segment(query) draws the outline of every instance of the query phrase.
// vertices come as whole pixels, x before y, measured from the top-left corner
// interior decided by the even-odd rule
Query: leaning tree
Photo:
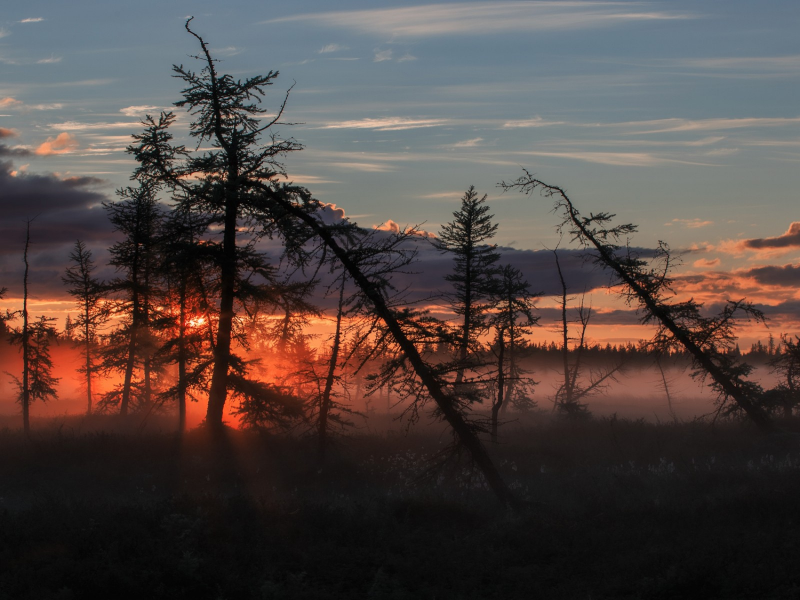
[[[719,314],[712,316],[702,315],[702,305],[693,300],[675,301],[670,274],[673,263],[673,255],[668,245],[661,241],[651,260],[646,260],[628,244],[628,237],[638,229],[634,224],[611,225],[614,214],[603,212],[582,215],[562,188],[546,184],[526,171],[524,175],[513,182],[499,184],[505,191],[514,189],[529,194],[538,191],[555,202],[554,210],[563,216],[559,230],[568,232],[573,240],[589,250],[594,261],[612,275],[611,286],[618,288],[627,302],[638,309],[642,323],[656,325],[656,334],[651,344],[654,349],[663,352],[673,349],[684,349],[692,359],[697,377],[708,381],[722,404],[732,400],[764,432],[774,432],[776,427],[759,402],[764,390],[747,378],[753,367],[738,360],[731,351],[735,344],[734,330],[738,318],[763,319],[763,315],[745,300],[728,301]]]

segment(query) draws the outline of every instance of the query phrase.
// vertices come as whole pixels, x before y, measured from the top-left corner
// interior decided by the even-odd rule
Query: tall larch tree
[[[83,364],[78,371],[84,375],[87,398],[87,416],[93,412],[93,379],[97,366],[96,345],[100,329],[108,322],[109,316],[108,308],[104,304],[106,293],[105,285],[92,274],[97,269],[91,253],[82,240],[77,240],[74,248],[70,255],[71,265],[67,268],[62,280],[68,288],[68,292],[76,301],[78,313],[74,320],[71,320],[68,328],[73,341],[80,345],[83,359]]]

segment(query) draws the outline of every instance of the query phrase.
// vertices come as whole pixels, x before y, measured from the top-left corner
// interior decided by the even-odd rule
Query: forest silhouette
[[[62,279],[75,308],[62,331],[48,315],[30,315],[28,254],[37,218],[27,220],[22,309],[2,315],[0,335],[15,348],[4,350],[23,419],[4,417],[1,500],[4,562],[13,566],[0,577],[0,595],[17,598],[95,597],[113,592],[116,597],[371,597],[680,597],[794,597],[800,580],[787,566],[795,556],[790,498],[797,492],[800,347],[795,336],[781,335],[742,353],[737,344],[736,325],[765,318],[747,299],[725,300],[717,315],[672,291],[676,255],[665,242],[650,251],[630,244],[637,227],[603,212],[583,215],[561,187],[546,184],[528,171],[500,188],[554,202],[563,241],[576,245],[653,334],[652,339],[616,346],[591,343],[592,309],[561,269],[559,247],[552,252],[560,284],[558,342],[533,342],[539,292],[492,242],[498,228],[485,195],[468,186],[449,222],[430,234],[419,227],[361,228],[294,183],[284,164],[303,146],[280,132],[292,87],[270,111],[263,102],[279,76],[277,72],[240,79],[224,72],[190,18],[184,28],[198,46],[197,70],[177,64],[172,73],[185,86],[174,108],[191,116],[187,138],[172,110],[147,116],[126,150],[136,162],[129,184],[103,205],[117,240],[107,251],[116,277],[101,281],[91,248],[77,239]],[[627,388],[629,393],[662,397],[668,420],[652,423],[593,413],[592,400]],[[436,294],[419,298],[406,284],[421,246],[432,247],[453,265]],[[31,418],[31,407],[46,402],[57,406],[61,379],[78,376],[85,411],[56,418]],[[677,381],[689,376],[704,395],[711,415],[681,416],[675,411]],[[199,427],[189,424],[193,406],[205,415]],[[75,364],[76,374],[66,374],[58,359]]]

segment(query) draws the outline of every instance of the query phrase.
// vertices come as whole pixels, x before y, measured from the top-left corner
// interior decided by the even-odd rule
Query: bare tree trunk
[[[178,351],[178,399],[179,422],[178,427],[179,433],[183,433],[186,428],[186,392],[187,388],[186,375],[187,350],[186,347],[186,293],[187,283],[185,274],[182,274],[180,283],[179,308],[179,328]]]
[[[422,358],[414,343],[408,338],[378,289],[351,259],[346,250],[340,246],[331,233],[312,216],[288,201],[278,198],[278,202],[293,216],[307,224],[336,256],[361,290],[374,306],[376,314],[381,318],[446,420],[450,425],[459,440],[471,455],[473,460],[483,474],[490,488],[502,503],[514,508],[519,508],[520,504],[501,476],[481,441],[460,412],[452,398],[446,393],[435,374]]]
[[[237,266],[236,261],[236,230],[238,206],[233,198],[229,198],[226,208],[225,227],[223,238],[223,260],[221,276],[220,309],[216,344],[214,350],[214,364],[205,424],[213,429],[221,430],[224,408],[227,397],[228,371],[230,362],[233,320],[235,315],[233,306],[234,302]]]
[[[322,396],[320,402],[318,429],[318,462],[321,466],[324,461],[326,453],[328,438],[327,424],[331,403],[331,396],[339,354],[341,337],[341,327],[344,304],[344,292],[346,280],[346,275],[343,272],[338,305],[336,326],[335,331],[328,371]]]
[[[85,363],[86,375],[87,397],[87,416],[92,414],[92,371],[91,348],[91,325],[89,300],[87,294],[85,304],[85,321],[84,325],[85,345]]]
[[[497,397],[495,402],[492,407],[491,428],[491,436],[492,442],[496,444],[498,441],[498,416],[501,408],[504,404],[505,374],[504,369],[504,361],[505,347],[504,332],[501,328],[499,336],[500,342],[498,361]]]
[[[28,296],[28,280],[29,270],[28,253],[30,242],[30,229],[31,219],[27,219],[26,238],[23,257],[25,266],[23,282],[23,315],[22,338],[23,371],[22,388],[22,406],[23,426],[24,432],[28,437],[30,434],[30,395],[29,376],[30,362],[28,310],[27,306]]]

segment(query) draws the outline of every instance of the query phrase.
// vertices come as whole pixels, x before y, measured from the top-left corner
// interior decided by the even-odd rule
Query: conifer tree
[[[153,400],[152,392],[153,357],[156,351],[155,340],[150,329],[155,303],[157,276],[159,231],[163,214],[158,204],[155,187],[148,182],[139,182],[138,186],[118,190],[121,201],[104,204],[115,230],[125,237],[109,249],[111,256],[110,264],[123,274],[109,283],[109,288],[117,297],[116,311],[122,318],[121,326],[110,335],[110,342],[104,357],[103,370],[121,371],[124,375],[121,387],[107,394],[103,401],[106,406],[119,405],[120,416],[126,416],[134,404],[137,409],[150,406]],[[133,382],[136,370],[141,371],[141,381]]]
[[[78,306],[78,314],[74,321],[70,320],[68,327],[70,338],[82,347],[83,364],[78,371],[84,375],[87,395],[87,415],[92,413],[93,403],[93,377],[97,369],[95,347],[100,329],[106,324],[109,318],[108,308],[103,304],[106,297],[106,289],[104,284],[92,275],[96,267],[91,252],[81,240],[77,240],[74,248],[70,255],[71,264],[62,278],[63,283],[68,286],[68,292],[75,300]]]
[[[494,276],[498,270],[496,264],[500,257],[495,246],[486,243],[494,237],[497,227],[486,203],[487,196],[480,197],[472,185],[462,197],[460,209],[453,213],[454,220],[443,226],[434,242],[435,247],[441,251],[452,254],[454,258],[454,271],[444,278],[453,285],[453,292],[446,294],[452,310],[462,319],[454,335],[457,358],[455,385],[459,386],[464,378],[464,372],[469,366],[469,358],[476,353],[479,336],[486,330],[486,313],[490,306],[490,298],[493,292]]]
[[[296,140],[280,138],[272,128],[280,123],[288,95],[271,118],[264,118],[267,110],[261,103],[267,89],[279,75],[275,71],[239,80],[228,74],[220,74],[204,39],[191,29],[189,18],[185,29],[199,42],[201,53],[196,57],[203,65],[199,72],[181,66],[174,66],[175,77],[184,82],[183,98],[174,104],[194,115],[189,134],[198,141],[194,152],[173,143],[171,128],[176,118],[172,112],[162,113],[159,118],[146,117],[144,133],[134,136],[135,142],[129,149],[139,163],[135,177],[169,189],[182,209],[205,217],[211,228],[205,242],[214,249],[213,260],[217,279],[214,318],[216,324],[206,423],[216,430],[222,428],[224,409],[229,392],[245,395],[263,391],[261,386],[247,380],[245,363],[235,355],[234,346],[241,323],[237,318],[248,295],[252,298],[262,294],[274,281],[275,273],[264,255],[255,249],[255,244],[264,237],[282,236],[288,253],[301,254],[305,237],[276,200],[289,197],[297,189],[280,181],[286,174],[280,158],[303,147]],[[277,392],[269,397],[282,401],[283,396]],[[318,203],[312,202],[308,208],[315,209]]]

